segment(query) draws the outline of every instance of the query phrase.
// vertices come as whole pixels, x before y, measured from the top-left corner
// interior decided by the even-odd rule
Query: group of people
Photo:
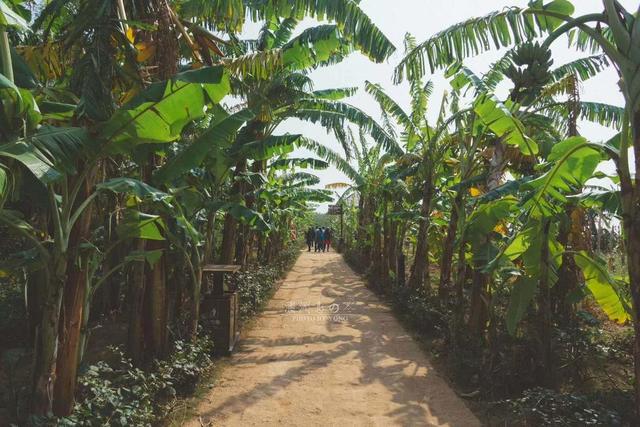
[[[306,242],[308,246],[308,252],[310,252],[312,245],[314,248],[314,252],[322,252],[329,251],[331,244],[331,238],[332,234],[331,229],[324,227],[318,227],[320,226],[314,228],[312,227],[309,228],[306,234]]]

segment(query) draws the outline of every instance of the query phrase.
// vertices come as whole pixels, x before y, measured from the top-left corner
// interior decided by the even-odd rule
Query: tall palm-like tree
[[[548,34],[543,47],[549,46],[563,34],[573,32],[572,42],[578,49],[603,51],[621,76],[620,87],[625,99],[625,113],[622,122],[622,131],[615,141],[615,146],[605,148],[617,165],[623,203],[623,225],[625,234],[634,317],[638,319],[640,315],[640,227],[637,220],[640,201],[638,180],[632,177],[628,151],[633,148],[636,160],[635,169],[640,165],[640,119],[640,99],[636,85],[638,64],[636,52],[640,50],[640,39],[634,31],[637,18],[615,0],[603,0],[603,11],[573,18],[573,6],[568,0],[556,0],[545,4],[541,1],[532,2],[528,8],[512,8],[455,25],[420,44],[401,63],[396,71],[396,80],[402,80],[406,74],[424,74],[427,62],[432,70],[490,49],[492,45],[497,48],[506,47],[523,40],[528,40]],[[636,407],[640,414],[640,368],[640,322],[635,320],[635,343]]]
[[[408,285],[415,288],[424,284],[430,288],[428,235],[433,200],[435,193],[435,184],[436,170],[445,151],[445,145],[446,133],[442,132],[446,127],[442,122],[447,122],[443,116],[443,108],[435,126],[430,124],[427,117],[427,110],[432,87],[430,82],[425,84],[419,74],[413,73],[407,76],[410,84],[411,104],[411,112],[406,112],[377,85],[367,83],[367,90],[379,103],[384,112],[393,118],[401,128],[401,135],[406,145],[407,152],[419,159],[417,181],[420,185],[421,200],[420,215],[415,254]],[[408,54],[416,48],[415,39],[408,34],[405,39],[405,50]],[[443,104],[447,102],[445,97]]]
[[[256,117],[250,121],[240,134],[234,144],[239,153],[243,145],[259,143],[271,137],[277,126],[287,119],[295,118],[320,124],[335,135],[345,148],[345,124],[350,122],[367,129],[375,138],[391,148],[395,144],[372,119],[360,110],[340,100],[354,93],[356,89],[346,88],[314,91],[308,73],[314,68],[332,65],[340,61],[354,49],[361,47],[335,25],[323,25],[306,29],[293,38],[292,33],[298,21],[291,17],[284,19],[273,18],[265,23],[256,42],[237,44],[241,54],[248,58],[256,58],[267,53],[282,59],[275,62],[270,69],[238,68],[236,76],[232,83],[234,93],[242,99],[242,106],[256,112]],[[232,216],[226,215],[221,262],[230,264],[236,257],[240,263],[244,261],[244,243],[236,238],[237,224]],[[234,174],[240,176],[247,171],[247,158],[238,157]],[[234,192],[239,201],[249,191],[241,181],[235,181]],[[259,162],[253,162],[253,172],[259,172],[262,167]],[[253,204],[250,197],[244,203]],[[298,139],[299,143],[304,143],[304,139]]]

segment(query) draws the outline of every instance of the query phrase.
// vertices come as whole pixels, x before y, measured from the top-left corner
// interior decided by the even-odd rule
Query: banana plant
[[[640,106],[634,83],[637,78],[637,52],[640,47],[635,30],[637,17],[625,9],[616,0],[603,0],[603,11],[576,17],[572,16],[574,9],[569,1],[559,0],[544,4],[541,0],[531,2],[528,8],[511,8],[455,25],[420,44],[397,67],[395,76],[398,81],[411,74],[425,74],[427,61],[431,70],[444,67],[454,62],[490,49],[506,47],[541,36],[548,35],[541,47],[547,48],[562,35],[571,33],[571,43],[579,49],[593,52],[602,51],[616,68],[621,78],[620,85],[626,103],[617,153],[614,157],[620,178],[624,213],[623,218],[633,303],[636,342],[640,342],[640,327],[637,321],[640,304],[640,249],[639,228],[634,219],[640,217],[634,206],[638,205],[637,182],[631,177],[628,150],[633,147],[638,160],[640,152],[637,136],[640,132],[636,120]],[[636,378],[640,378],[640,345],[636,345]],[[640,412],[640,381],[636,381],[636,407]]]
[[[80,323],[73,320],[81,317],[86,287],[84,272],[87,258],[81,254],[81,246],[90,234],[90,209],[97,192],[90,186],[95,165],[109,153],[131,151],[136,144],[147,142],[167,142],[178,138],[182,127],[202,115],[205,107],[219,101],[225,92],[224,71],[219,67],[178,74],[172,81],[154,85],[116,113],[111,120],[102,125],[95,136],[89,137],[88,130],[83,128],[43,126],[1,146],[0,156],[17,162],[40,182],[46,202],[44,207],[52,219],[53,226],[50,234],[44,233],[52,239],[50,244],[31,238],[39,252],[47,255],[41,259],[47,279],[43,286],[46,297],[42,309],[43,314],[36,349],[38,355],[34,372],[34,412],[47,414],[51,409],[53,394],[65,408],[73,401],[73,389],[78,361],[78,346],[80,342]],[[64,300],[67,315],[64,321],[74,325],[63,329],[66,334],[63,347],[59,349],[58,326],[60,307]],[[16,221],[13,214],[3,212],[2,221],[22,234],[31,229],[23,220]],[[56,383],[50,379],[59,378],[60,389],[52,390]],[[176,100],[190,108],[176,108]],[[83,261],[70,263],[77,258]]]
[[[627,253],[635,336],[634,356],[635,360],[635,390],[636,410],[640,415],[640,320],[640,236],[639,213],[640,193],[637,175],[633,178],[630,170],[638,170],[640,154],[640,125],[638,119],[640,115],[640,98],[637,85],[638,52],[640,52],[640,39],[637,33],[638,17],[629,12],[615,0],[602,0],[604,12],[585,15],[571,19],[565,18],[565,23],[554,31],[545,41],[545,45],[551,45],[558,37],[571,31],[576,33],[575,44],[580,49],[594,49],[601,50],[615,66],[620,78],[619,85],[625,100],[625,107],[617,152],[614,158],[620,179],[623,227],[625,232],[625,246]],[[631,164],[629,157],[630,148],[635,153],[635,165]],[[595,28],[588,24],[596,24]]]
[[[292,33],[298,22],[297,15],[283,19],[271,13],[264,15],[265,21],[258,39],[251,43],[238,43],[236,49],[243,55],[258,55],[265,52],[279,55],[281,60],[273,62],[269,69],[256,70],[251,67],[242,67],[236,70],[231,92],[241,98],[241,107],[250,109],[256,116],[240,132],[234,143],[234,148],[237,158],[234,173],[237,178],[248,171],[249,159],[243,155],[245,145],[271,144],[276,127],[290,117],[319,124],[335,135],[347,150],[344,128],[350,122],[367,129],[373,137],[390,147],[397,146],[370,116],[341,100],[355,93],[353,88],[344,88],[313,90],[312,83],[307,74],[312,68],[330,66],[342,60],[355,48],[363,48],[360,44],[334,25],[321,25],[309,28],[292,37]],[[226,215],[221,262],[229,263],[236,259],[242,263],[245,258],[248,231],[238,227],[232,217]],[[248,195],[252,189],[239,180],[234,180],[233,197],[237,203],[244,202],[250,209],[255,201]],[[251,163],[252,172],[257,172],[264,168],[259,161]]]

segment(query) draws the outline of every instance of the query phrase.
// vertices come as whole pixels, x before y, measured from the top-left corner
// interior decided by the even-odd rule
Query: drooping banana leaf
[[[589,208],[601,210],[610,214],[618,216],[622,215],[622,204],[620,190],[596,190],[594,191],[589,191],[576,196],[570,196],[569,199],[576,199],[584,206]]]
[[[533,299],[538,288],[538,284],[535,279],[527,276],[520,276],[514,283],[512,287],[510,299],[505,318],[507,329],[510,334],[514,335],[518,324],[525,315],[527,310]]]
[[[332,100],[340,100],[349,97],[353,96],[358,91],[358,87],[349,87],[347,88],[340,88],[321,90],[317,90],[312,93],[314,97],[321,99]]]
[[[16,160],[24,166],[39,180],[44,184],[51,184],[59,179],[63,176],[46,157],[40,155],[34,147],[22,140],[16,141],[0,145],[0,157],[8,157]]]
[[[261,140],[250,142],[233,147],[230,151],[230,156],[239,156],[254,160],[266,160],[276,156],[284,155],[292,152],[302,136],[298,134],[287,134],[283,135],[275,135],[269,136]]]
[[[293,2],[288,0],[245,0],[253,20],[267,20],[277,17],[302,19],[306,17],[314,18],[320,21],[326,20],[335,23],[339,26],[341,35],[352,42],[355,47],[374,61],[381,62],[388,58],[396,49],[389,40],[362,10],[356,0],[306,0]]]
[[[517,146],[524,155],[534,155],[538,153],[538,147],[536,143],[526,135],[524,126],[512,113],[507,106],[503,103],[493,94],[483,94],[477,98],[474,104],[474,110],[478,115],[482,122],[495,134],[503,139],[506,144]]]
[[[145,143],[164,143],[176,140],[186,124],[204,116],[207,105],[219,102],[230,90],[229,76],[222,66],[214,66],[179,73],[169,81],[153,84],[116,112],[100,129],[99,136],[110,152],[127,152],[135,145]]]
[[[553,0],[544,4],[541,0],[536,0],[527,8],[511,7],[480,17],[475,17],[468,20],[454,25],[436,34],[413,48],[403,59],[395,69],[394,78],[395,82],[399,83],[408,75],[425,75],[428,67],[433,72],[437,69],[442,69],[456,62],[461,62],[468,58],[487,51],[493,47],[497,49],[508,47],[533,39],[556,28],[562,21],[551,15],[563,15],[569,17],[574,13],[574,6],[567,0]]]
[[[5,27],[12,27],[20,30],[27,31],[29,30],[29,26],[26,20],[16,12],[9,7],[3,0],[0,0],[0,28]]]
[[[158,203],[171,210],[172,208],[170,203],[173,199],[173,196],[157,189],[141,181],[131,178],[121,177],[111,179],[97,185],[96,188],[99,191],[110,191],[116,193],[122,193],[132,195],[142,200],[144,200]]]
[[[525,207],[530,210],[530,215],[537,217],[549,215],[561,208],[567,201],[566,195],[582,187],[587,180],[592,177],[597,166],[602,159],[602,154],[598,149],[587,143],[586,139],[582,137],[573,137],[554,145],[548,157],[551,167],[546,173],[539,177],[526,183],[521,187],[535,191],[533,196],[525,203]]]
[[[629,286],[623,282],[612,277],[611,276],[605,263],[599,259],[593,259],[584,251],[574,254],[575,263],[582,269],[585,280],[585,284],[597,302],[610,319],[620,323],[624,323],[632,319],[631,305],[622,295],[619,289],[623,286]]]
[[[135,238],[147,240],[165,240],[161,230],[166,227],[160,216],[146,214],[133,209],[126,209],[124,215],[124,219],[118,226],[116,231],[120,239]]]
[[[262,232],[270,230],[271,226],[266,222],[261,214],[239,203],[233,203],[225,203],[219,207],[220,211],[227,212],[240,221],[250,225],[252,227]]]
[[[248,110],[243,110],[239,112],[225,117],[214,123],[201,135],[193,142],[171,159],[153,175],[156,182],[168,182],[194,168],[201,166],[207,156],[215,152],[220,148],[225,148],[229,146],[237,132],[243,124],[255,116]]]

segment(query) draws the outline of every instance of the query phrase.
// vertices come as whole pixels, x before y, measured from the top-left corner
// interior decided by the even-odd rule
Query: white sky
[[[404,108],[408,109],[409,98],[406,84],[395,86],[392,81],[393,70],[403,56],[403,41],[405,33],[409,32],[420,42],[451,25],[475,16],[479,16],[510,6],[527,6],[527,0],[449,0],[445,1],[427,0],[362,0],[361,7],[396,46],[397,52],[384,64],[375,64],[356,52],[340,64],[314,71],[312,75],[316,89],[343,87],[361,87],[357,94],[346,101],[362,109],[377,119],[381,117],[375,101],[363,90],[365,79],[379,84]],[[582,100],[622,105],[623,99],[618,89],[616,72],[610,69],[584,83]],[[319,126],[296,120],[289,120],[278,127],[276,134],[291,133],[301,133],[341,152],[339,144]],[[553,44],[555,67],[582,56],[568,49],[565,37]],[[486,72],[491,63],[500,57],[500,53],[490,52],[464,62],[479,75]],[[580,129],[582,135],[593,141],[605,140],[612,135],[612,131],[590,123],[582,123]],[[603,7],[601,0],[574,0],[577,15],[601,11]],[[438,105],[442,92],[450,86],[440,74],[425,76],[425,80],[430,79],[436,84],[431,105]],[[347,178],[333,168],[322,171],[312,171],[322,179],[321,186],[337,181],[348,182]],[[620,0],[621,4],[633,12],[638,6],[638,1]],[[312,20],[301,23],[299,30],[314,24]],[[291,155],[306,156],[310,153],[300,150]],[[319,210],[326,212],[326,205],[320,205]],[[246,31],[256,32],[250,25]]]

